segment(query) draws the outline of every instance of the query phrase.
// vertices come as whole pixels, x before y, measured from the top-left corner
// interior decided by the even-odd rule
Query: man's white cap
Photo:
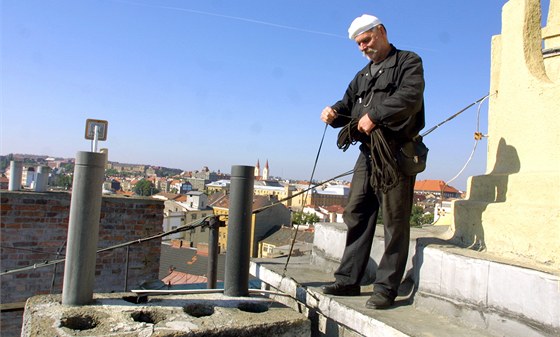
[[[354,19],[350,26],[348,30],[349,38],[353,40],[359,35],[369,30],[378,25],[382,24],[381,20],[374,16],[366,14],[361,16]]]

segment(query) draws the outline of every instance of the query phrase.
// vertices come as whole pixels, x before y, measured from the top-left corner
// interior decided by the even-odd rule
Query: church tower
[[[264,180],[268,180],[269,178],[269,169],[268,158],[265,165],[265,166],[262,173],[262,179]]]
[[[260,164],[258,159],[255,167],[255,171],[254,174],[255,178],[259,178],[260,176]]]

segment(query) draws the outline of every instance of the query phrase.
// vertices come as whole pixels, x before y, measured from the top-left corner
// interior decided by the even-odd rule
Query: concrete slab
[[[137,303],[138,297],[130,293],[113,293],[109,294],[94,294],[94,301],[91,305],[81,306],[62,306],[60,295],[44,295],[32,297],[27,301],[24,316],[24,323],[21,336],[108,336],[113,335],[123,337],[139,336],[143,337],[154,336],[184,337],[213,336],[236,336],[251,337],[260,336],[307,337],[311,336],[310,321],[302,315],[283,305],[262,297],[249,297],[235,298],[217,294],[150,296],[142,303]]]

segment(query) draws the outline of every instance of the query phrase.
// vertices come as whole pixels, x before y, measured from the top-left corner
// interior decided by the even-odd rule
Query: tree
[[[159,193],[159,190],[155,189],[153,184],[149,181],[145,179],[141,179],[135,186],[133,189],[134,193],[141,196],[150,196],[154,194]]]
[[[433,221],[433,214],[425,214],[423,208],[420,206],[415,205],[412,209],[410,220],[410,226],[413,227],[420,227],[425,224],[431,224]]]
[[[14,158],[13,153],[12,155],[11,153],[6,156],[0,156],[0,171],[5,171],[10,165],[10,160],[11,162]]]
[[[72,163],[65,163],[60,165],[61,170],[66,173],[72,173],[74,170],[74,166],[76,166]]]
[[[117,176],[121,173],[117,170],[115,169],[110,168],[112,169],[106,169],[105,171],[105,175],[110,176]]]
[[[165,177],[178,175],[183,172],[182,171],[181,169],[177,169],[162,167],[158,167],[160,168],[155,169],[155,172],[158,177]]]
[[[51,185],[61,187],[65,189],[69,189],[72,185],[73,181],[73,179],[72,175],[66,174],[59,174],[55,175]]]
[[[315,214],[309,213],[305,213],[301,211],[299,212],[295,212],[293,216],[292,223],[293,224],[312,224],[320,221],[320,218]]]

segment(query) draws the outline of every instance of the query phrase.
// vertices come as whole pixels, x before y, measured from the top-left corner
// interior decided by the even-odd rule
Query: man
[[[360,296],[360,282],[365,272],[371,250],[377,218],[380,207],[383,215],[385,250],[377,268],[373,294],[366,303],[366,307],[376,309],[388,308],[393,305],[406,265],[408,254],[410,231],[409,219],[411,213],[415,175],[406,175],[397,167],[398,181],[387,192],[371,186],[372,165],[379,165],[379,161],[372,161],[370,148],[372,144],[367,141],[374,130],[379,128],[389,146],[394,159],[402,144],[415,138],[424,126],[424,104],[423,100],[424,82],[422,60],[414,53],[397,49],[388,41],[386,28],[377,17],[364,14],[353,21],[348,30],[350,38],[356,42],[360,50],[370,61],[351,81],[342,99],[321,112],[321,120],[335,128],[348,125],[352,119],[357,120],[357,138],[361,141],[360,154],[355,165],[349,200],[342,216],[348,228],[345,250],[339,267],[335,272],[335,282],[322,287],[323,293],[342,296]]]

